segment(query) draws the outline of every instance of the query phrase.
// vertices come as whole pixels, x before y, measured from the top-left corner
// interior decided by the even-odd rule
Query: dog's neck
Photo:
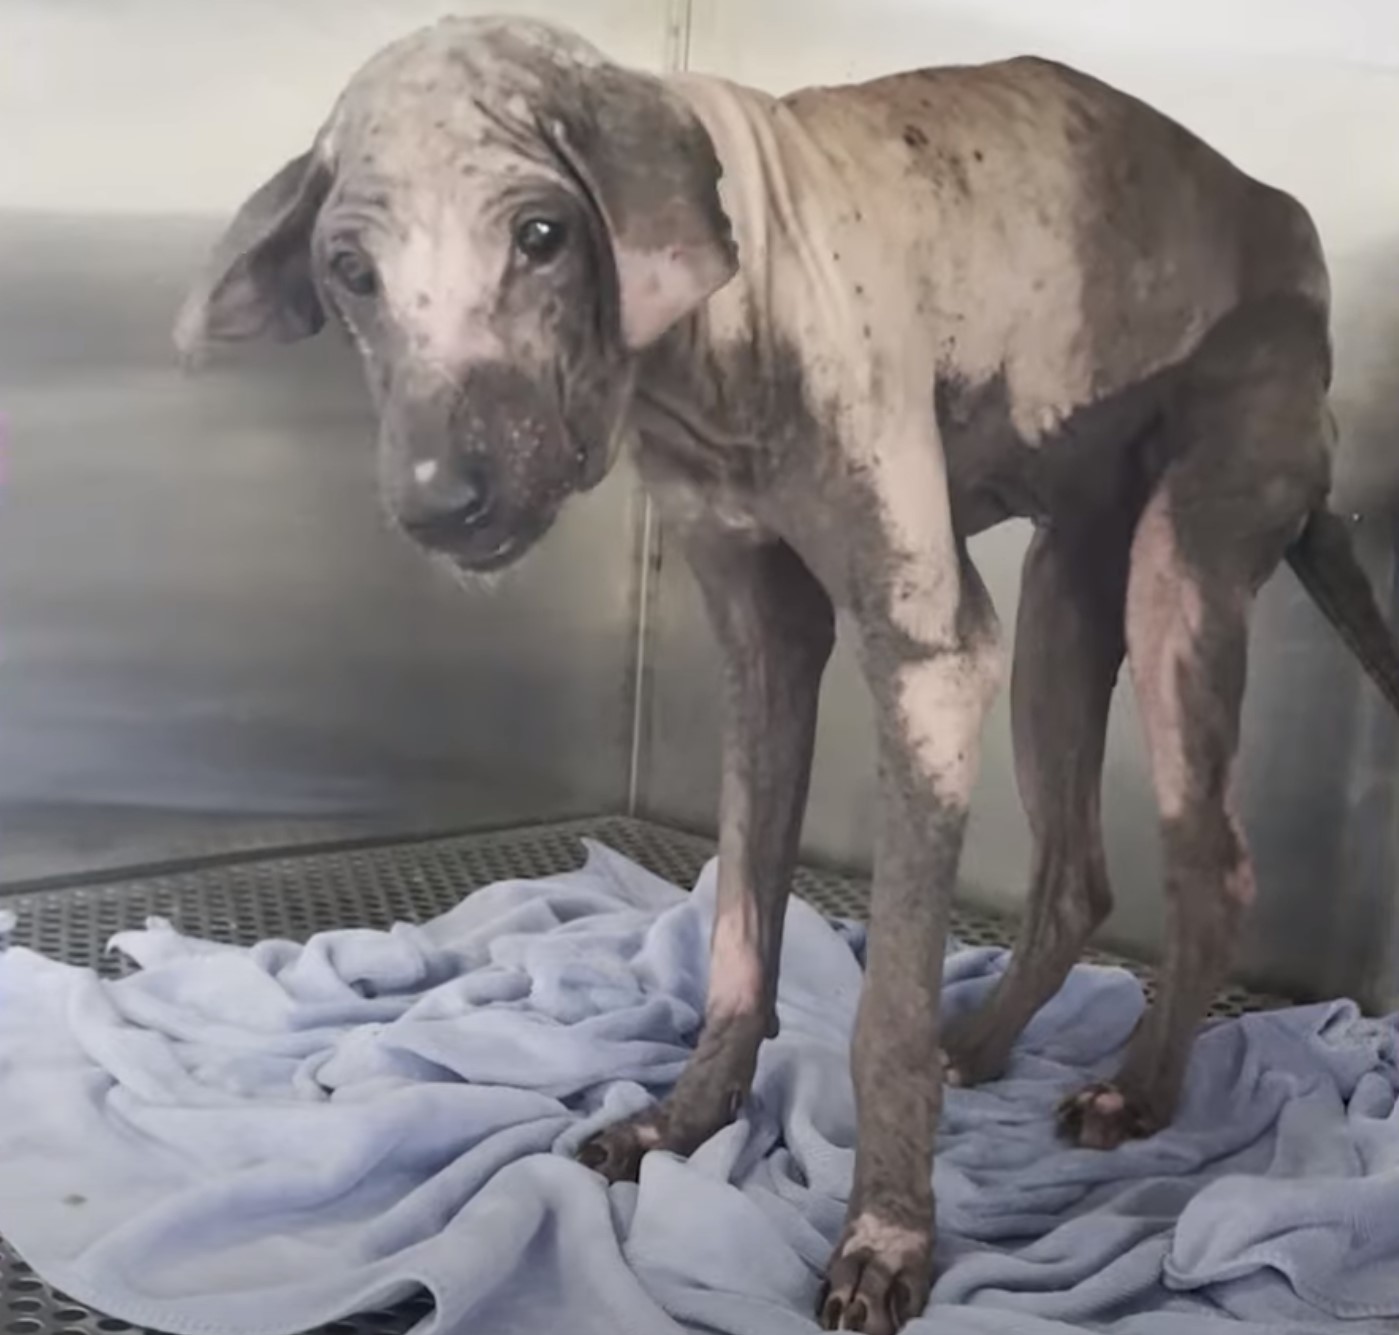
[[[719,192],[737,244],[740,268],[735,277],[642,357],[634,415],[646,444],[683,457],[687,469],[724,476],[751,476],[802,418],[791,398],[801,394],[802,376],[784,297],[794,286],[782,277],[799,271],[802,291],[818,294],[833,278],[828,250],[814,243],[802,202],[818,196],[811,183],[824,172],[820,154],[780,99],[710,77],[676,76],[673,83],[708,131],[723,169]]]

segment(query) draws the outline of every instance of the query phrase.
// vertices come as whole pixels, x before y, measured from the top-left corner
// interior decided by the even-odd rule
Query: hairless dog
[[[625,442],[689,558],[726,659],[718,898],[706,1019],[689,1067],[661,1105],[594,1138],[581,1158],[612,1180],[634,1176],[647,1149],[689,1152],[734,1116],[748,1092],[761,1040],[773,1033],[780,938],[811,766],[819,684],[840,610],[852,630],[877,722],[880,795],[866,980],[852,1053],[859,1139],[846,1225],[828,1265],[824,1326],[887,1335],[924,1306],[932,1275],[932,1151],[943,1083],[994,1079],[1031,1014],[1055,992],[1109,904],[1098,799],[1109,698],[1125,657],[1139,703],[1161,818],[1169,915],[1160,991],[1114,1077],[1070,1095],[1060,1112],[1064,1135],[1093,1148],[1152,1133],[1172,1116],[1193,1031],[1226,971],[1255,883],[1232,795],[1250,608],[1260,586],[1285,557],[1394,704],[1399,702],[1399,658],[1339,519],[1326,512],[1333,448],[1327,269],[1308,213],[1142,103],[1076,71],[1038,59],[918,72],[778,99],[710,77],[657,77],[617,66],[576,36],[532,21],[450,19],[386,48],[353,77],[312,145],[250,196],[179,319],[182,349],[263,335],[295,340],[337,320],[358,345],[381,423],[379,476],[389,513],[415,541],[466,573],[505,567],[547,530],[565,499],[599,482]],[[984,716],[1003,674],[997,619],[967,551],[967,538],[1012,516],[1031,519],[1011,684],[1018,781],[1036,843],[1028,910],[1011,965],[983,1011],[940,1031],[938,1009],[945,931]]]

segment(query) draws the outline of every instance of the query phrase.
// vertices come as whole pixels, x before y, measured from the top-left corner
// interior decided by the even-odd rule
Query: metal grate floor
[[[107,940],[117,931],[141,927],[151,915],[168,918],[182,931],[207,938],[245,944],[272,937],[301,940],[321,930],[348,925],[387,928],[397,921],[425,920],[447,911],[468,892],[504,879],[547,876],[581,864],[580,836],[596,838],[680,886],[690,886],[714,848],[708,841],[632,818],[606,817],[490,833],[222,861],[190,869],[133,874],[125,879],[16,893],[2,901],[17,914],[16,942],[108,976],[118,976],[130,967],[124,959],[104,953]],[[0,1239],[0,1335],[121,1335],[134,1329],[54,1292]],[[795,878],[795,891],[826,914],[859,918],[866,913],[867,885],[859,879],[803,866]],[[428,1313],[430,1302],[425,1295],[386,1312],[364,1314],[328,1327],[328,1335],[400,1335]],[[1014,932],[1013,920],[959,909],[952,918],[952,929],[966,945],[1010,945]],[[1235,1014],[1269,1005],[1269,999],[1232,989],[1217,1000],[1214,1014]],[[1093,951],[1092,958],[1133,968],[1151,989],[1150,971],[1117,957]]]

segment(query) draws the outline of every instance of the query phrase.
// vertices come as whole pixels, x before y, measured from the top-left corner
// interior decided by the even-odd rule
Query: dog
[[[621,67],[566,30],[512,19],[448,19],[384,49],[353,76],[312,145],[257,190],[237,214],[180,315],[176,340],[186,358],[255,335],[293,341],[338,321],[360,350],[380,423],[381,495],[412,540],[468,573],[505,568],[547,531],[565,500],[596,485],[625,446],[694,570],[725,660],[718,896],[706,1017],[692,1060],[667,1100],[585,1145],[580,1158],[612,1181],[633,1177],[646,1150],[692,1151],[743,1106],[763,1037],[776,1033],[776,966],[811,764],[819,685],[840,611],[852,629],[877,721],[880,796],[865,985],[852,1050],[859,1138],[847,1222],[829,1263],[819,1315],[825,1327],[889,1335],[926,1304],[933,1246],[932,1156],[942,1085],[994,1079],[1026,1021],[1056,990],[1110,905],[1098,799],[1110,694],[1125,658],[1140,707],[1161,819],[1169,920],[1159,992],[1114,1077],[1072,1094],[1059,1112],[1063,1133],[1088,1148],[1151,1134],[1172,1117],[1193,1032],[1226,971],[1255,882],[1232,794],[1250,609],[1258,589],[1285,558],[1396,706],[1399,657],[1339,518],[1326,511],[1334,447],[1327,272],[1313,223],[1299,202],[1245,175],[1174,121],[1084,74],[1037,58],[931,70],[776,98],[714,78],[654,75]],[[945,932],[984,717],[1005,670],[997,618],[966,548],[969,537],[1014,516],[1031,520],[1011,684],[1018,781],[1036,844],[1027,913],[1010,965],[984,1009],[940,1032],[938,1009]]]

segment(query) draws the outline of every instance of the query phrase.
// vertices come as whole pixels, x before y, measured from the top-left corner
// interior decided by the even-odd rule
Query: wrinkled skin
[[[247,201],[188,301],[177,334],[184,351],[261,335],[294,340],[338,320],[357,343],[380,417],[380,487],[392,517],[417,543],[470,572],[511,564],[545,532],[568,497],[602,478],[624,438],[696,574],[725,662],[718,898],[705,1022],[688,1068],[663,1104],[590,1140],[579,1157],[610,1180],[634,1177],[649,1149],[689,1153],[737,1114],[749,1092],[762,1039],[776,1034],[782,923],[809,783],[819,691],[838,609],[847,614],[873,705],[881,770],[867,974],[852,1055],[858,1146],[846,1222],[813,1298],[825,1327],[889,1335],[925,1307],[933,1275],[932,1154],[943,1086],[998,1077],[1024,1024],[1057,989],[1111,902],[1098,810],[1111,689],[1125,660],[1139,701],[1161,815],[1169,914],[1160,992],[1113,1077],[1067,1095],[1060,1126],[1079,1145],[1105,1149],[1163,1126],[1175,1109],[1193,1031],[1228,965],[1254,881],[1232,794],[1249,611],[1256,590],[1285,556],[1394,702],[1399,702],[1399,658],[1337,520],[1324,512],[1332,446],[1327,276],[1313,226],[1296,201],[1252,181],[1161,115],[1091,79],[1040,60],[925,72],[778,99],[709,79],[660,79],[616,67],[576,38],[533,22],[452,19],[386,49],[353,78],[315,143]],[[1017,777],[1036,844],[1027,913],[1013,962],[985,1008],[942,1030],[938,1013],[945,932],[984,719],[1003,672],[997,618],[965,545],[970,535],[1017,515],[1037,526],[1026,562],[1011,682]]]

